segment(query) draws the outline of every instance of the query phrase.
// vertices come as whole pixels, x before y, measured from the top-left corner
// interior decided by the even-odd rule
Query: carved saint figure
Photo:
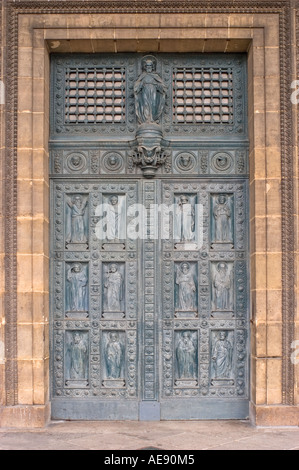
[[[191,242],[195,240],[195,211],[189,196],[185,195],[180,195],[179,201],[176,205],[174,221],[175,221],[174,233],[176,239],[180,240],[180,242]]]
[[[177,270],[176,279],[176,283],[179,287],[178,292],[178,311],[196,311],[196,298],[195,300],[196,286],[193,274],[189,263],[185,262],[180,265],[180,266]]]
[[[231,275],[228,270],[228,266],[226,262],[222,262],[217,265],[217,270],[214,276],[213,282],[214,298],[214,305],[217,310],[229,310],[231,307],[231,298],[232,279]]]
[[[233,349],[231,342],[227,339],[228,337],[228,331],[219,331],[219,338],[216,342],[213,349],[212,358],[214,369],[216,379],[226,378],[230,378],[231,373],[232,369]]]
[[[70,361],[70,380],[83,380],[88,378],[88,350],[86,342],[83,335],[78,332],[74,332],[73,337],[69,345]]]
[[[107,239],[112,241],[114,240],[118,240],[120,237],[120,220],[121,216],[120,211],[119,199],[117,195],[112,195],[109,199],[109,203],[107,213]]]
[[[124,350],[122,343],[120,341],[118,333],[112,331],[109,335],[109,339],[106,346],[105,350],[105,354],[107,373],[107,377],[110,379],[119,379],[121,375],[122,364],[123,360]]]
[[[156,72],[157,63],[155,58],[151,56],[145,56],[142,61],[142,73],[136,82],[134,88],[136,113],[139,123],[139,124],[148,123],[157,123],[163,112],[165,104],[166,92],[166,87],[161,78]]]
[[[68,286],[68,306],[70,311],[77,312],[82,312],[87,310],[86,299],[86,289],[88,280],[85,271],[80,263],[76,263],[68,268],[67,276]]]
[[[120,273],[116,264],[112,264],[109,269],[109,271],[106,276],[105,289],[105,297],[107,308],[109,312],[121,312],[121,302],[123,299],[123,277],[121,273]]]
[[[220,195],[216,204],[214,208],[213,213],[215,221],[215,241],[220,243],[223,242],[232,242],[231,225],[231,209],[230,209],[227,197],[224,195]]]
[[[193,379],[197,378],[197,349],[196,344],[193,339],[191,331],[184,331],[180,336],[176,350],[177,363],[178,369],[178,375],[180,379]]]
[[[87,239],[86,234],[84,217],[86,209],[88,202],[87,198],[83,198],[82,196],[78,194],[73,197],[72,199],[68,198],[66,200],[68,206],[69,206],[71,214],[70,215],[71,219],[70,228],[70,232],[67,236],[66,241],[68,243],[87,243]]]

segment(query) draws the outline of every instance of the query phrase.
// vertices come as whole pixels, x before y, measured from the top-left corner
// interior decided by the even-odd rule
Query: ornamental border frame
[[[282,400],[284,405],[294,405],[295,369],[290,360],[291,346],[295,332],[295,260],[294,255],[295,247],[294,192],[293,143],[292,131],[293,127],[292,109],[289,103],[291,92],[288,72],[292,67],[291,52],[291,0],[272,1],[240,0],[233,2],[214,0],[208,2],[201,0],[167,0],[162,2],[155,0],[140,0],[133,2],[126,0],[92,0],[88,2],[89,13],[99,14],[108,13],[142,13],[146,14],[157,13],[168,13],[271,14],[279,14],[280,68],[281,82],[280,86],[281,98],[281,131],[282,211],[282,307],[283,329]],[[8,407],[18,404],[17,339],[17,148],[18,126],[17,122],[18,88],[18,17],[23,14],[73,14],[86,12],[87,3],[80,0],[53,1],[35,0],[8,0],[4,12],[8,24],[4,35],[7,47],[4,59],[4,75],[7,81],[5,119],[6,123],[3,202],[5,221],[4,248],[5,252],[5,291],[4,308],[6,313],[5,334],[5,350],[6,354],[5,373],[5,403]],[[297,53],[297,66],[299,58]]]

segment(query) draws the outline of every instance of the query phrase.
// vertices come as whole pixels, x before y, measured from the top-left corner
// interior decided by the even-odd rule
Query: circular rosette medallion
[[[229,172],[232,170],[233,164],[233,159],[231,155],[227,153],[222,152],[215,154],[212,158],[211,165],[213,170],[218,173],[221,172]]]
[[[87,165],[87,161],[85,155],[81,153],[77,152],[72,152],[67,156],[66,160],[66,164],[67,170],[73,173],[74,172],[84,172],[86,169]]]
[[[196,165],[196,159],[194,155],[190,153],[184,152],[177,155],[175,160],[175,164],[177,168],[178,171],[183,172],[189,172],[193,171]]]
[[[110,152],[106,154],[105,154],[103,158],[103,166],[106,171],[110,172],[114,172],[122,170],[124,164],[124,160],[121,154],[120,154],[116,152]]]

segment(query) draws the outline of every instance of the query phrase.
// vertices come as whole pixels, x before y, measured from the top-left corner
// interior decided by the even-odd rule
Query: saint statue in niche
[[[220,379],[225,378],[229,379],[231,376],[232,366],[233,352],[233,348],[231,343],[228,339],[228,331],[220,331],[219,334],[218,339],[215,344],[213,349],[212,356],[214,371],[216,379]]]
[[[197,346],[196,342],[193,337],[192,332],[186,331],[181,333],[179,338],[178,343],[176,350],[177,363],[178,373],[178,378],[183,379],[197,379]]]
[[[108,272],[106,275],[106,281],[104,286],[105,288],[105,301],[107,308],[109,312],[121,312],[121,302],[123,299],[123,277],[118,268],[117,264],[111,264]]]
[[[84,336],[78,332],[74,332],[71,340],[69,345],[70,365],[69,380],[88,380],[88,348]]]
[[[220,195],[216,203],[213,211],[213,215],[215,220],[215,243],[227,243],[232,242],[231,223],[231,217],[232,215],[227,196],[223,195]]]
[[[177,270],[176,277],[176,283],[179,287],[178,288],[178,301],[177,310],[182,311],[196,311],[196,286],[193,273],[190,264],[184,261]]]
[[[157,123],[162,115],[165,106],[166,92],[166,87],[161,78],[156,72],[157,62],[154,56],[145,56],[142,61],[142,73],[136,82],[134,87],[136,114],[140,125],[141,124],[148,123],[148,124]]]
[[[177,203],[176,202],[174,221],[175,221],[174,234],[174,238],[182,242],[191,242],[195,240],[195,212],[194,207],[191,200],[189,196],[185,195],[181,195]]]
[[[84,216],[85,216],[86,207],[88,203],[88,199],[83,197],[79,194],[71,198],[67,197],[66,202],[70,210],[70,230],[66,238],[66,243],[87,243],[87,238],[86,233]]]
[[[68,293],[68,301],[67,310],[74,312],[83,312],[87,311],[86,289],[88,281],[87,276],[83,267],[80,263],[75,263],[68,268],[67,275],[67,279],[68,283],[67,287]]]
[[[213,281],[214,302],[214,306],[216,310],[231,310],[231,298],[232,280],[232,276],[229,271],[228,264],[224,262],[220,262],[217,266]]]
[[[109,338],[105,350],[105,354],[107,374],[107,379],[117,379],[121,378],[122,365],[123,361],[124,352],[124,348],[120,340],[119,335],[116,331],[109,333]]]

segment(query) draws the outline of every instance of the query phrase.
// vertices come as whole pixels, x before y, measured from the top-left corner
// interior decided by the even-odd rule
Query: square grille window
[[[206,123],[213,124],[233,124],[234,120],[233,85],[233,72],[231,68],[179,67],[173,68],[173,122],[176,124],[202,124]]]
[[[81,67],[76,68],[69,68],[66,70],[65,101],[65,124],[82,124],[105,123],[109,124],[125,122],[125,98],[126,76],[124,67]]]

